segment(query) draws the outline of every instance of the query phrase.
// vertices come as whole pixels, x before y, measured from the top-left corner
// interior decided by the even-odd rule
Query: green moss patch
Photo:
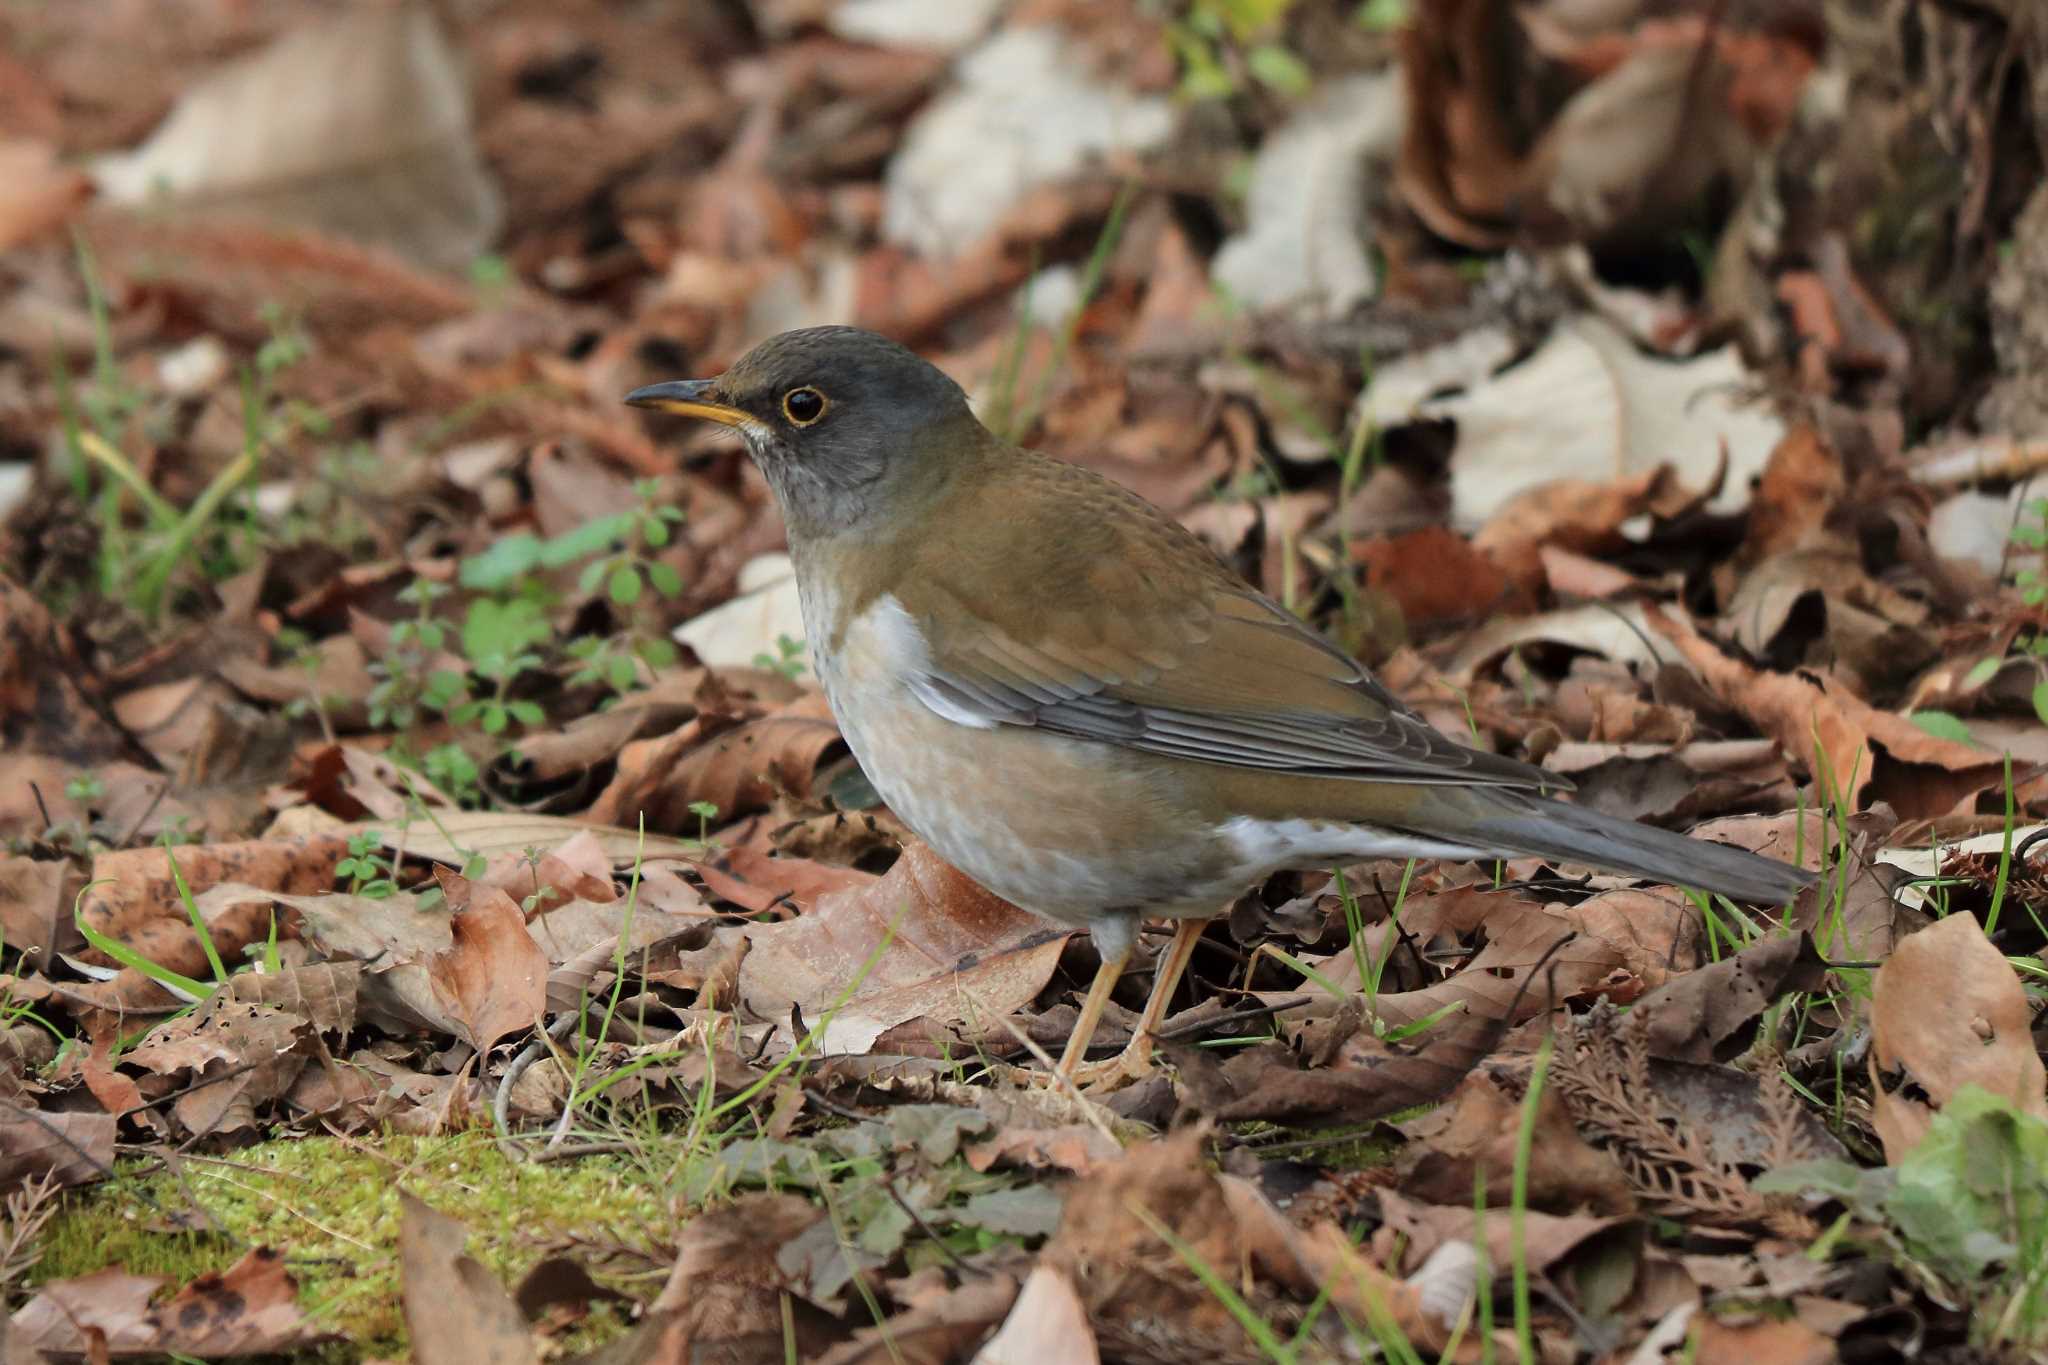
[[[570,1236],[606,1244],[672,1234],[677,1220],[645,1157],[597,1156],[544,1164],[508,1161],[487,1133],[469,1132],[434,1138],[392,1136],[348,1142],[326,1137],[295,1137],[258,1144],[223,1159],[182,1159],[178,1175],[141,1161],[115,1181],[70,1195],[45,1232],[36,1283],[116,1266],[181,1282],[231,1265],[251,1244],[281,1248],[300,1287],[300,1303],[320,1326],[341,1334],[350,1345],[329,1358],[404,1354],[406,1342],[399,1295],[399,1187],[468,1224],[470,1253],[510,1286],[545,1255],[548,1244]],[[571,1344],[591,1346],[618,1328],[618,1318],[594,1312]]]

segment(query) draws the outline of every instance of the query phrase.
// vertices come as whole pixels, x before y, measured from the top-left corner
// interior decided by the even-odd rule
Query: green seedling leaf
[[[540,564],[542,549],[540,540],[528,532],[501,538],[480,554],[463,559],[458,579],[464,587],[485,591],[496,591],[509,586],[532,572]]]
[[[1967,724],[1952,713],[1939,710],[1920,710],[1912,713],[1909,718],[1919,728],[1934,737],[1973,745],[1977,743]]]
[[[636,641],[634,651],[653,668],[660,669],[674,667],[679,661],[679,651],[673,642],[664,638],[655,637]]]
[[[1981,687],[1995,676],[2003,662],[2001,657],[1993,656],[1982,659],[1964,676],[1963,687],[1973,690]]]
[[[517,598],[502,600],[480,598],[470,604],[462,629],[462,643],[464,656],[478,664],[491,659],[511,659],[529,647],[545,641],[550,633],[541,608],[529,599]]]
[[[1916,1255],[1958,1284],[1979,1280],[1992,1265],[2010,1260],[2025,1231],[2048,1219],[2048,1120],[2017,1110],[2011,1101],[1972,1085],[1960,1088],[1933,1120],[1926,1137],[1897,1167],[1898,1182],[1884,1207]]]
[[[1267,44],[1253,48],[1246,56],[1247,66],[1254,78],[1283,95],[1300,95],[1312,86],[1312,75],[1307,66],[1292,52],[1279,44]]]
[[[623,606],[630,606],[639,600],[643,589],[643,580],[637,567],[630,564],[623,564],[614,568],[609,578],[608,594],[612,601]]]
[[[1357,11],[1356,22],[1362,27],[1375,32],[1391,32],[1405,27],[1409,21],[1410,13],[1409,0],[1366,0]]]
[[[631,531],[637,515],[633,513],[621,513],[595,519],[540,544],[539,561],[542,566],[552,568],[563,567],[578,560],[615,549]]]

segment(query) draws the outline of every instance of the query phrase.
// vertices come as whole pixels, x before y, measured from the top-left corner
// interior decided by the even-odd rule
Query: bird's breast
[[[885,803],[946,860],[1000,896],[1062,922],[1085,924],[1107,913],[1213,913],[1237,890],[1238,850],[1216,837],[1186,788],[1185,768],[1150,756],[974,716],[953,718],[934,708],[909,684],[912,671],[929,663],[912,619],[886,594],[848,621],[834,643],[813,643],[813,659],[844,738]]]

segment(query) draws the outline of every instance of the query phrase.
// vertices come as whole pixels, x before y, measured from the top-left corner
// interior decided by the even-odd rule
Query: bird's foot
[[[1156,1070],[1149,1037],[1141,1035],[1115,1056],[1101,1061],[1081,1064],[1068,1073],[1068,1078],[1075,1087],[1093,1098],[1098,1098],[1150,1077]]]

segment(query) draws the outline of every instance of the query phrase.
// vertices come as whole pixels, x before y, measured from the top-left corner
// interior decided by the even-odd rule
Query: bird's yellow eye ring
[[[782,413],[792,425],[799,427],[809,427],[823,418],[829,406],[829,402],[819,390],[810,386],[801,386],[784,393],[781,403]]]

